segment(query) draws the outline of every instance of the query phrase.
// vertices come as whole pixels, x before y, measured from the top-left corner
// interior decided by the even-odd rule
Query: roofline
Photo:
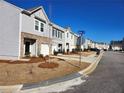
[[[41,6],[38,6],[34,7],[27,9],[29,11],[35,11],[40,8],[41,8]],[[36,8],[32,10],[29,10],[33,8]]]
[[[70,33],[78,37],[79,37],[79,35],[72,31]]]
[[[56,24],[52,22],[51,23],[54,28],[55,26],[55,28],[65,32],[66,29],[63,27]]]
[[[22,13],[27,14],[29,16],[30,16],[41,9],[41,11],[42,9],[45,16],[48,21],[49,24],[50,22],[50,21],[43,7],[41,6],[39,6],[39,7],[32,11],[31,12],[25,9],[22,11]]]
[[[29,11],[25,9],[23,9],[22,13],[29,15],[29,16],[43,8],[39,7],[38,8],[32,11]]]

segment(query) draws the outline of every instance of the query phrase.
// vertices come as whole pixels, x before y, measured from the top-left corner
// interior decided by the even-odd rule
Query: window
[[[52,31],[52,35],[54,38],[54,28]]]
[[[71,35],[71,39],[73,39],[73,35]]]
[[[43,24],[40,20],[36,19],[35,20],[35,30],[43,32],[44,30],[44,22]]]
[[[57,36],[58,31],[56,29],[56,38]]]
[[[62,35],[63,33],[61,31],[61,38],[62,40]]]
[[[43,32],[44,30],[44,24],[42,23],[40,23],[40,31]]]
[[[37,20],[35,20],[35,30],[39,30],[39,21]]]
[[[67,39],[69,37],[69,33],[67,33]]]
[[[60,31],[58,31],[58,39],[60,36]]]
[[[52,34],[53,38],[56,34],[56,30],[54,29],[53,29]]]
[[[54,28],[53,28],[52,32],[52,36],[58,38],[62,39],[62,34],[64,33],[60,32],[62,31]]]

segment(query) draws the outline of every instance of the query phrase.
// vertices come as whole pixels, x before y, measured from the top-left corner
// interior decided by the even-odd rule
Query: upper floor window
[[[56,29],[53,28],[52,35],[54,38],[56,35]]]
[[[53,28],[52,33],[53,38],[54,37],[54,33],[55,33]]]
[[[60,31],[58,31],[58,38],[60,38]]]
[[[35,19],[35,30],[43,32],[44,30],[44,23],[37,19]]]
[[[69,33],[67,33],[67,39],[69,37]]]
[[[56,29],[56,38],[58,35],[58,31]]]
[[[39,30],[39,21],[37,20],[35,20],[35,30]]]
[[[44,30],[44,24],[42,23],[40,23],[40,31],[43,32]]]
[[[61,35],[61,40],[62,38],[62,33],[63,35],[62,31],[60,37]]]
[[[52,32],[52,36],[58,38],[62,39],[62,35],[63,33],[59,30],[55,28],[53,28]]]
[[[73,39],[73,35],[71,35],[71,39]]]

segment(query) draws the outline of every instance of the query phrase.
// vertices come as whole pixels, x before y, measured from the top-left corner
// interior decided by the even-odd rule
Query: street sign
[[[78,35],[83,36],[81,35],[85,34],[85,31],[81,30],[77,32],[80,34]]]

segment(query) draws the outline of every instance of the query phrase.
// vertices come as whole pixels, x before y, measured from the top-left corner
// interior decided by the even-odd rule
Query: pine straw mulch
[[[7,60],[4,60],[0,61],[0,86],[7,85],[23,84],[26,83],[33,83],[42,81],[50,79],[56,78],[67,75],[73,73],[77,72],[86,68],[91,64],[83,62],[82,62],[80,66],[80,68],[76,66],[80,63],[79,62],[73,61],[66,61],[61,59],[53,58],[49,58],[51,59],[51,63],[55,63],[56,67],[54,68],[43,68],[39,67],[41,63],[45,63],[50,61],[46,60],[46,62],[41,59],[37,58],[33,58],[32,61],[31,60],[31,59],[27,62],[28,61],[15,61],[14,63],[10,60],[11,61]],[[32,62],[33,63],[30,63],[28,62]],[[19,62],[24,62],[22,63]],[[19,63],[16,63],[17,62]]]
[[[30,64],[30,63],[39,63],[39,62],[44,62],[49,59],[49,57],[25,57],[24,59],[26,59],[26,61],[23,60],[0,60],[0,63],[7,63],[7,64]],[[53,59],[53,57],[50,57],[50,59]],[[28,60],[28,61],[27,60]]]

